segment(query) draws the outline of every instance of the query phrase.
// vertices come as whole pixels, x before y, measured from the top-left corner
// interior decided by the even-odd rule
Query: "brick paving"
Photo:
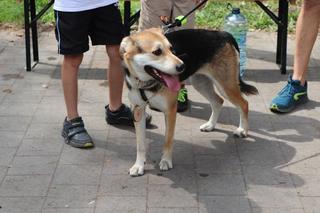
[[[320,48],[319,41],[313,51],[309,75],[309,96],[311,100],[305,106],[288,115],[275,115],[269,112],[268,106],[272,98],[286,82],[287,75],[281,75],[278,66],[274,63],[276,37],[274,33],[253,32],[248,35],[248,69],[245,80],[259,88],[260,95],[248,98],[250,105],[250,137],[246,139],[234,138],[232,134],[238,123],[238,112],[229,102],[225,104],[214,132],[204,133],[199,131],[199,127],[210,115],[209,104],[189,85],[187,86],[191,103],[189,111],[178,115],[174,151],[174,169],[168,172],[160,172],[158,165],[162,145],[164,138],[164,120],[161,113],[152,112],[155,128],[147,131],[148,145],[148,156],[145,176],[134,178],[128,176],[128,170],[135,160],[135,135],[133,129],[112,127],[106,124],[104,118],[104,106],[107,102],[108,81],[104,80],[107,61],[104,47],[95,47],[85,54],[79,77],[79,108],[88,129],[96,144],[95,149],[85,150],[76,149],[65,145],[60,135],[65,110],[59,74],[61,57],[56,54],[56,44],[52,31],[40,33],[40,62],[31,73],[24,70],[25,65],[23,37],[13,34],[11,38],[0,36],[0,213],[106,213],[110,212],[159,213],[302,213],[320,213],[320,97],[319,88]],[[290,37],[288,45],[288,68],[291,73],[293,58],[294,40]],[[129,103],[124,90],[124,102]],[[3,36],[7,32],[0,32]]]

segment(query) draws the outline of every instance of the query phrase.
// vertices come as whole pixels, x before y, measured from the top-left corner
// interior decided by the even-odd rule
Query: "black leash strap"
[[[180,19],[175,19],[175,22],[172,23],[167,26],[167,28],[172,28],[178,26],[178,27],[182,25],[182,21],[185,19],[196,10],[206,3],[209,0],[204,0],[202,1],[194,8],[185,15],[184,15],[182,19],[178,20]]]

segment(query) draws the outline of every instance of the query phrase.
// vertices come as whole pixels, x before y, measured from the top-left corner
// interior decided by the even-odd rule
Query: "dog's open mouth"
[[[147,73],[155,79],[162,83],[166,86],[173,91],[177,91],[180,89],[180,85],[179,78],[177,75],[170,75],[159,70],[151,66],[147,65],[144,68]]]

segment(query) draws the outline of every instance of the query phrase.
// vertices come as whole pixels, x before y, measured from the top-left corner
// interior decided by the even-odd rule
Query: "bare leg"
[[[294,65],[293,80],[300,80],[302,85],[304,85],[306,77],[307,69],[310,58],[311,52],[317,36],[320,22],[320,0],[303,0],[302,6],[299,17],[297,22],[296,33],[296,46],[294,58]]]
[[[64,95],[65,102],[67,110],[67,116],[69,120],[75,118],[79,116],[78,111],[78,70],[83,58],[83,54],[78,54],[80,55],[65,55],[64,57],[62,66],[61,71],[61,77]]]
[[[121,60],[119,52],[119,46],[117,45],[109,45],[111,46],[106,46],[107,53],[109,57],[109,67],[108,71],[109,89],[109,107],[111,111],[116,111],[121,106],[122,102],[122,95],[123,89],[124,77],[121,64]]]

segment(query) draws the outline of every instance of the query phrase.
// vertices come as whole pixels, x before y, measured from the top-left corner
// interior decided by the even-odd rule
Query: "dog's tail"
[[[240,91],[246,95],[255,95],[259,94],[259,93],[256,87],[253,86],[245,83],[239,75],[240,87]]]

